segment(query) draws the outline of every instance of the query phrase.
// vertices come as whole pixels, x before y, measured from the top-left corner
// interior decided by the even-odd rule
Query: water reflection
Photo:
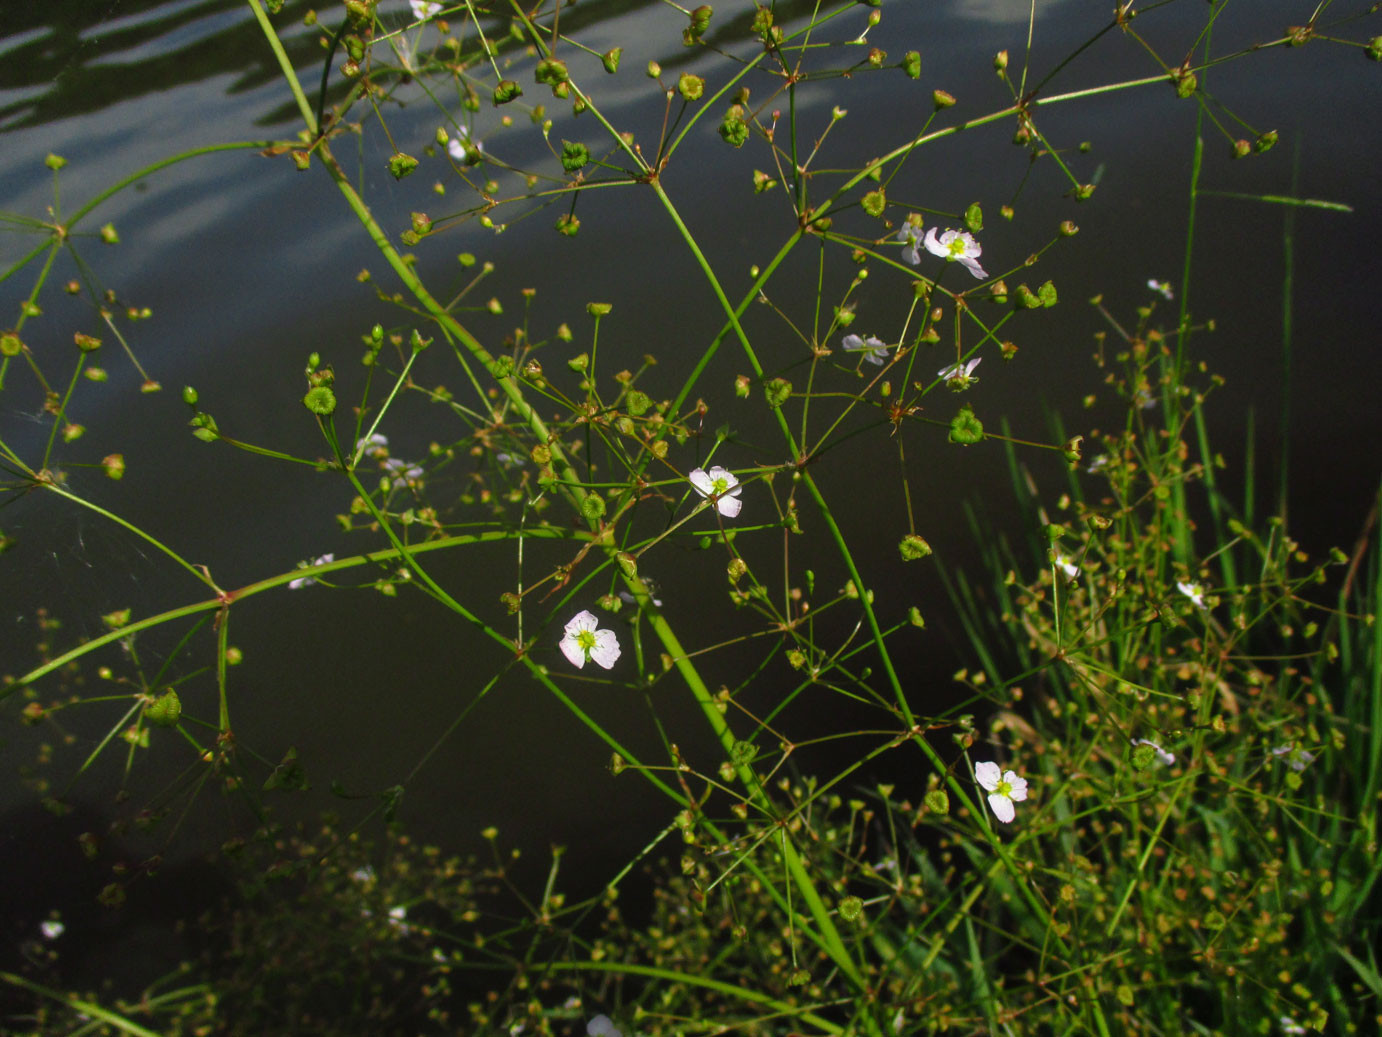
[[[355,276],[374,261],[357,226],[315,171],[301,176],[254,154],[231,154],[176,168],[100,212],[125,234],[118,253],[90,252],[95,269],[154,314],[136,348],[169,390],[192,382],[226,429],[312,457],[322,449],[297,402],[304,353],[315,348],[335,357],[347,382],[362,330],[401,319]],[[1064,217],[1081,223],[1079,245],[1051,267],[1063,299],[1060,321],[1021,326],[1019,362],[984,364],[984,404],[1041,437],[1047,401],[1074,423],[1093,421],[1079,403],[1100,381],[1086,361],[1097,319],[1081,302],[1100,291],[1116,311],[1144,301],[1146,280],[1180,270],[1192,107],[1171,107],[1165,86],[1042,113],[1043,125],[1085,168],[1108,170],[1093,201],[1077,206],[1051,168],[1014,161],[1009,127],[964,132],[925,152],[891,188],[908,204],[956,213],[978,197],[990,207],[984,261],[1014,265]],[[258,28],[240,1],[118,4],[115,21],[98,21],[90,3],[26,4],[9,19],[0,72],[5,207],[41,215],[49,197],[46,151],[67,155],[64,196],[78,199],[187,141],[242,139],[295,115]],[[387,601],[311,588],[262,600],[236,620],[236,637],[255,648],[238,674],[237,731],[270,755],[297,743],[316,788],[306,812],[330,805],[329,780],[365,790],[387,787],[434,743],[437,721],[458,713],[487,649],[414,596]],[[661,356],[649,391],[675,392],[678,357],[695,353],[719,330],[720,316],[648,194],[608,192],[583,198],[579,239],[555,236],[547,213],[494,235],[463,219],[415,250],[429,281],[457,287],[471,275],[455,261],[466,250],[498,265],[485,290],[513,307],[509,316],[469,313],[465,319],[486,342],[510,335],[521,289],[538,285],[533,321],[548,333],[594,298],[615,304],[600,351],[632,366],[648,350]],[[112,389],[90,405],[92,429],[117,430],[133,467],[125,484],[84,483],[98,501],[163,534],[233,587],[324,553],[360,551],[333,523],[350,496],[340,484],[192,441],[176,393],[132,398],[133,376],[112,360]],[[515,678],[504,683],[410,788],[403,814],[425,837],[456,839],[502,817],[516,839],[571,841],[592,856],[627,857],[666,806],[630,781],[609,785],[600,745],[570,736],[570,718],[533,684]],[[1331,501],[1302,522],[1315,547],[1349,539],[1378,469],[1361,445],[1376,441],[1378,354],[1354,348],[1378,325],[1374,210],[1350,218],[1300,214],[1296,253],[1301,298],[1312,301],[1297,383],[1303,506]],[[1028,3],[887,4],[871,44],[924,51],[924,80],[906,94],[895,69],[849,80],[851,112],[826,145],[829,166],[859,165],[877,144],[922,124],[938,85],[959,97],[956,116],[975,116],[1008,103],[990,68],[995,49],[1022,46]],[[1247,408],[1277,413],[1279,314],[1273,298],[1281,279],[1279,213],[1228,201],[1202,203],[1194,308],[1224,329],[1200,341],[1212,367],[1230,378],[1213,418],[1221,442],[1237,445]],[[1380,150],[1365,101],[1377,94],[1372,66],[1345,71],[1306,48],[1266,82],[1246,65],[1215,70],[1216,84],[1300,142],[1300,193],[1365,203]],[[194,593],[136,546],[34,495],[0,514],[19,546],[4,557],[0,579],[69,608],[75,621],[132,604],[143,615]],[[766,261],[792,220],[779,198],[750,193],[756,156],[726,150],[707,124],[665,177],[714,262],[746,285],[749,264]],[[641,70],[653,58],[675,72],[701,69],[707,57],[680,44],[665,5],[635,1],[566,7],[562,22],[597,49],[625,44],[625,71],[598,84],[620,126],[656,140],[665,102]],[[956,501],[958,487],[989,495],[1002,523],[1007,476],[997,452],[964,454],[936,446],[917,458],[927,537],[947,561],[966,558],[970,535]],[[839,516],[868,568],[895,565],[896,539],[876,534],[878,514],[897,505],[877,488],[894,456],[883,442],[848,466],[825,457],[816,470],[826,490],[859,501]],[[921,695],[943,694],[952,668],[939,587],[927,576],[905,590],[931,602],[932,631],[898,656]],[[1288,145],[1251,163],[1231,164],[1217,143],[1209,151],[1205,182],[1242,193],[1288,190],[1293,159]],[[360,182],[387,227],[405,227],[416,195],[386,173],[387,143],[371,135],[358,151]],[[522,167],[539,162],[545,142],[484,104],[473,120],[487,151]],[[1114,38],[1070,65],[1052,89],[1145,72],[1132,43]],[[440,577],[491,601],[507,586],[513,559],[498,551],[438,568]],[[1067,3],[1039,4],[1038,51],[1049,68],[1091,32]],[[655,747],[642,705],[586,690],[581,704],[640,747]],[[423,456],[436,411],[413,399],[393,413],[388,433],[403,457]],[[711,642],[732,634],[737,620],[723,609],[668,593],[667,610]],[[781,462],[777,440],[746,412],[730,411],[736,459]],[[672,589],[705,583],[706,554],[680,547],[658,558],[656,575]],[[442,117],[414,90],[389,120],[401,139],[426,142]],[[860,295],[861,326],[883,335],[907,309],[879,280]],[[766,308],[746,317],[772,365],[794,364],[801,353]],[[32,657],[32,616],[20,616],[6,593],[5,659]],[[775,304],[801,306],[788,286],[813,283],[814,257],[802,253],[773,290]],[[321,27],[291,32],[288,51],[299,68],[319,67]],[[749,38],[749,14],[725,14],[711,38],[727,47]],[[821,83],[799,105],[804,118],[828,113],[838,96]],[[22,445],[46,429],[7,410],[5,432]],[[743,363],[727,348],[709,378],[727,391]],[[27,288],[16,279],[0,286],[0,312],[12,314]],[[536,757],[589,777],[573,783],[530,766]],[[1060,467],[1035,461],[1043,488],[1059,485]],[[428,181],[453,175],[440,155],[423,168]],[[287,4],[279,20],[300,26],[308,4]],[[728,680],[747,660],[728,653],[716,665]],[[205,681],[188,705],[206,711],[215,689]],[[82,313],[77,300],[52,310],[55,325]],[[589,255],[618,255],[619,267],[593,271]],[[991,215],[1005,201],[1019,210],[1012,224]],[[811,719],[823,733],[845,721],[834,715]],[[778,10],[797,18],[815,6],[805,1]],[[752,84],[759,95],[778,86],[766,75]],[[67,257],[56,276],[77,274]]]

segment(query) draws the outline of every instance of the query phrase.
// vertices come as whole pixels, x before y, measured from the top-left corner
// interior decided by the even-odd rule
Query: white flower
[[[1159,293],[1167,300],[1172,300],[1174,296],[1172,287],[1169,283],[1152,278],[1147,281],[1147,287],[1152,290]]]
[[[918,265],[921,261],[920,249],[922,238],[920,226],[907,221],[902,227],[896,236],[898,240],[904,243],[903,256],[913,265]]]
[[[319,582],[313,577],[300,577],[288,582],[288,589],[295,590]],[[312,560],[306,567],[313,567],[334,561],[334,553],[327,553]]]
[[[1309,1033],[1306,1028],[1298,1023],[1291,1017],[1283,1015],[1279,1019],[1279,1024],[1283,1033],[1290,1035],[1303,1035]]]
[[[610,669],[620,656],[620,650],[615,633],[611,630],[598,628],[598,618],[590,612],[583,610],[566,624],[560,646],[561,650],[568,660],[578,668],[583,668],[587,657],[606,669]]]
[[[977,357],[967,362],[960,362],[942,369],[938,373],[939,377],[953,388],[962,390],[978,380],[971,375],[982,359]]]
[[[699,468],[692,470],[687,478],[702,497],[716,496],[715,504],[720,514],[729,518],[735,518],[741,510],[742,502],[739,497],[743,489],[734,475],[722,467],[713,465],[708,474],[705,470]]]
[[[1014,802],[1028,799],[1028,782],[1011,770],[1002,771],[996,762],[980,762],[975,764],[975,779],[989,794],[987,798],[991,808],[1000,822],[1011,823],[1015,817]]]
[[[450,137],[447,143],[447,150],[451,157],[458,162],[467,162],[470,152],[483,152],[483,147],[481,143],[473,138],[469,130],[465,127],[458,127],[455,136]]]
[[[587,1023],[586,1030],[588,1037],[623,1037],[622,1031],[615,1027],[611,1020],[605,1014],[598,1014]]]
[[[388,913],[388,924],[399,932],[405,934],[411,931],[411,926],[406,923],[407,907],[399,905],[391,908]]]
[[[1053,558],[1054,564],[1070,579],[1074,579],[1079,575],[1080,569],[1078,565],[1066,554],[1060,551],[1055,551]]]
[[[1315,755],[1301,748],[1295,743],[1289,743],[1269,750],[1271,755],[1277,757],[1284,757],[1287,764],[1292,770],[1299,772],[1304,771],[1307,765],[1315,760]]]
[[[377,432],[358,440],[355,445],[355,453],[365,452],[375,456],[388,447],[388,438],[384,435]]]
[[[397,458],[389,458],[382,463],[385,470],[393,480],[411,483],[423,476],[423,469],[418,465],[409,463]]]
[[[983,279],[988,276],[976,259],[982,254],[982,248],[969,232],[948,230],[937,236],[936,228],[932,227],[925,235],[924,244],[927,251],[951,261],[958,261],[976,278]]]
[[[1204,596],[1204,591],[1199,584],[1182,581],[1177,581],[1177,588],[1181,593],[1188,597],[1197,608],[1204,610],[1208,608]]]
[[[1111,460],[1108,454],[1100,454],[1091,459],[1090,463],[1085,470],[1091,474],[1097,473],[1107,467]]]
[[[885,343],[873,336],[862,338],[854,333],[844,337],[842,341],[842,348],[847,351],[866,351],[865,360],[876,365],[882,365],[888,354],[889,346]]]
[[[1158,744],[1150,740],[1138,738],[1130,740],[1133,746],[1144,745],[1150,746],[1154,749],[1156,759],[1163,764],[1169,766],[1174,764],[1176,758],[1174,754],[1166,751]]]
[[[440,13],[443,5],[435,0],[410,0],[410,4],[414,18],[420,21],[426,21]]]
[[[365,865],[352,871],[350,878],[356,882],[362,884],[369,884],[376,880],[376,874],[373,868],[369,865]]]
[[[49,919],[40,923],[40,930],[44,938],[50,940],[54,940],[62,936],[65,931],[65,926],[61,921],[54,919]]]

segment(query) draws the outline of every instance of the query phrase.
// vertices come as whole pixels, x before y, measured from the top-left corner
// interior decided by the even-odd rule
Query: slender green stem
[[[220,594],[220,589],[206,570],[187,561],[172,549],[148,533],[119,516],[96,504],[74,494],[55,482],[45,481],[40,484],[49,491],[93,511],[145,541],[170,558],[201,582]]]
[[[311,136],[317,136],[319,129],[316,114],[303,89],[293,66],[268,16],[259,0],[247,0],[279,65],[282,74],[294,96],[300,112]]]

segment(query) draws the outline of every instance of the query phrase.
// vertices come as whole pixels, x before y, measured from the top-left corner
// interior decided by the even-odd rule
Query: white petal
[[[717,508],[720,514],[729,518],[735,518],[739,514],[742,507],[742,501],[737,496],[733,496],[726,494],[717,501]]]
[[[851,334],[844,337],[842,341],[842,348],[848,351],[857,351],[867,348],[862,338],[856,334]]]
[[[598,620],[596,616],[587,610],[582,610],[565,625],[564,632],[569,635],[584,630],[595,630],[598,626]]]
[[[976,279],[986,279],[988,275],[978,261],[968,256],[959,256],[958,260]]]
[[[701,468],[696,468],[689,473],[688,479],[696,490],[703,496],[708,496],[714,492],[714,479]]]
[[[616,635],[613,630],[596,630],[595,635],[595,645],[590,654],[591,659],[603,668],[610,669],[620,657],[621,651]]]
[[[623,1037],[622,1032],[615,1027],[612,1022],[606,1015],[599,1014],[587,1023],[586,1030],[588,1037]]]
[[[1005,772],[1003,778],[1010,786],[1009,798],[1014,801],[1021,801],[1026,799],[1028,795],[1028,784],[1027,780],[1019,776],[1014,772],[1010,770]]]
[[[995,794],[988,796],[989,804],[998,820],[1005,823],[1013,822],[1015,815],[1015,811],[1012,801],[1007,797]]]
[[[933,226],[927,231],[923,243],[927,251],[936,255],[948,257],[949,253],[948,245],[943,239],[938,239],[936,228]],[[953,232],[947,231],[946,235],[953,235]]]
[[[975,773],[976,781],[985,789],[989,791],[996,789],[1001,778],[1001,770],[996,762],[980,762],[975,764]]]
[[[583,668],[585,660],[585,653],[575,636],[570,634],[562,639],[559,646],[562,652],[570,662],[578,668]]]

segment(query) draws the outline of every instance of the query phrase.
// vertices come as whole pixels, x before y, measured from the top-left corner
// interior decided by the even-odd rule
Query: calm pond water
[[[226,434],[308,456],[323,449],[300,405],[304,356],[315,349],[353,379],[360,335],[375,322],[401,322],[355,274],[384,266],[320,170],[301,175],[248,149],[182,163],[111,199],[87,228],[113,221],[123,240],[114,250],[90,242],[82,253],[123,302],[153,309],[132,345],[163,393],[141,396],[132,366],[107,349],[108,386],[87,394],[78,414],[92,442],[125,453],[130,472],[120,484],[74,474],[79,490],[168,541],[230,588],[331,550],[342,556],[375,545],[341,535],[334,517],[351,499],[341,480],[197,442],[177,390],[192,383]],[[418,837],[462,850],[491,822],[537,857],[549,842],[569,844],[573,870],[603,879],[667,822],[666,803],[631,777],[609,778],[605,751],[533,682],[505,681],[414,776],[409,774],[494,664],[494,649],[421,596],[309,590],[263,595],[235,613],[232,639],[248,652],[233,678],[238,739],[273,761],[295,745],[314,788],[278,807],[288,817],[354,807],[329,794],[332,781],[361,794],[408,781],[400,816]],[[1293,527],[1311,550],[1351,544],[1377,485],[1382,308],[1378,290],[1382,145],[1376,125],[1382,68],[1315,43],[1216,68],[1206,80],[1216,98],[1282,139],[1272,153],[1235,163],[1218,135],[1208,140],[1202,186],[1228,194],[1293,194],[1351,204],[1353,213],[1295,210],[1291,456]],[[1075,432],[1091,423],[1078,402],[1101,383],[1088,359],[1099,318],[1083,301],[1100,292],[1120,319],[1147,298],[1147,278],[1179,279],[1195,111],[1162,84],[1041,112],[1042,129],[1067,148],[1088,140],[1089,152],[1066,156],[1100,188],[1088,204],[1069,200],[1049,163],[1028,172],[1006,123],[969,131],[925,150],[894,191],[942,212],[986,205],[985,257],[1023,256],[1068,217],[1082,233],[1037,270],[1061,289],[1060,316],[1019,326],[1020,361],[983,367],[982,410],[1044,439],[1048,406]],[[66,212],[112,182],[175,151],[291,133],[294,108],[246,5],[230,0],[90,4],[75,0],[10,9],[0,41],[0,210],[42,218],[53,197],[44,155],[63,154],[62,197]],[[583,197],[579,237],[555,235],[551,209],[495,235],[468,221],[415,250],[428,279],[459,286],[458,252],[496,264],[479,297],[501,299],[507,312],[467,318],[480,338],[497,341],[521,320],[521,288],[539,288],[530,313],[535,335],[584,326],[587,301],[612,302],[599,350],[618,367],[657,354],[649,389],[670,394],[680,382],[679,356],[696,354],[720,327],[717,307],[651,196],[616,190]],[[126,606],[143,615],[202,597],[201,588],[99,517],[38,493],[5,501],[0,527],[16,544],[0,558],[0,674],[22,673],[34,661],[36,603],[64,620],[57,648],[99,631],[99,615]],[[1271,468],[1281,441],[1283,207],[1212,195],[1202,199],[1191,308],[1218,329],[1195,340],[1197,355],[1228,380],[1210,408],[1215,441],[1240,473],[1248,412],[1257,415],[1260,457]],[[894,54],[921,49],[925,73],[909,95],[897,74],[854,77],[826,162],[857,166],[924,116],[934,87],[956,95],[955,121],[997,109],[1008,101],[990,68],[994,51],[1023,52],[1028,1],[885,3],[871,42]],[[714,263],[745,279],[786,234],[747,187],[763,152],[729,152],[706,124],[664,178]],[[624,70],[600,101],[643,139],[654,138],[664,109],[642,67],[655,58],[673,75],[715,64],[680,45],[681,16],[660,2],[580,3],[570,15],[589,47],[624,46]],[[959,500],[981,496],[1000,531],[1011,497],[1000,449],[957,452],[936,437],[915,457],[923,530],[943,561],[964,565],[974,554]],[[875,573],[895,559],[896,532],[870,536],[879,515],[900,508],[889,450],[817,466],[823,484],[860,502],[841,518]],[[882,588],[926,601],[930,628],[901,655],[919,702],[944,700],[957,658],[939,582],[908,574],[914,585]],[[1046,0],[1037,4],[1034,67],[1050,68],[1100,28],[1107,4]],[[1115,32],[1074,60],[1049,86],[1055,92],[1155,73],[1143,49]],[[1222,51],[1306,18],[1312,5],[1277,0],[1230,8],[1215,32]],[[378,132],[364,141],[365,193],[387,228],[404,228],[419,191],[388,177]],[[706,383],[724,394],[707,421],[742,423],[737,463],[779,461],[777,442],[726,403],[740,363],[726,349]],[[233,802],[205,793],[183,822],[173,853],[216,844],[245,819]],[[648,715],[607,690],[575,691],[578,702],[642,751],[656,751]],[[739,631],[719,592],[700,601],[684,590],[665,610],[706,645]],[[513,576],[511,555],[444,561],[436,575],[491,601]],[[0,404],[0,436],[26,457],[39,451],[48,431],[22,391],[8,389]],[[539,160],[538,135],[504,127],[487,104],[473,118],[487,152],[521,167]],[[410,401],[386,428],[398,456],[419,456],[434,435],[432,410]],[[666,588],[718,582],[722,559],[670,551],[657,574]],[[35,750],[6,727],[0,805],[20,809],[34,797],[15,777]],[[115,754],[75,784],[71,798],[105,812],[124,763]],[[389,113],[391,133],[421,143],[432,131],[436,113],[418,97]],[[1144,19],[1154,40],[1180,40],[1205,5],[1185,1]],[[860,297],[875,327],[900,324],[901,302],[880,290]],[[32,284],[27,271],[0,286],[0,326],[9,323]],[[70,328],[90,310],[53,294],[41,328]],[[665,688],[659,705],[672,729],[698,727],[689,704]],[[303,70],[318,67],[317,31],[297,30],[290,49]],[[94,710],[69,725],[89,747],[114,719]],[[7,269],[36,239],[12,232],[0,237],[0,263]],[[823,87],[806,97],[805,115],[822,120],[837,96]],[[187,709],[213,717],[213,681],[186,695]],[[1060,469],[1034,458],[1033,469],[1054,498]],[[821,562],[823,584],[844,582],[833,561]],[[737,680],[732,652],[712,679]],[[1366,10],[1354,2],[1330,7],[1335,19]],[[996,209],[1012,200],[1019,218],[1005,225]],[[58,773],[68,775],[82,753],[69,749]],[[78,274],[64,258],[55,284]]]

